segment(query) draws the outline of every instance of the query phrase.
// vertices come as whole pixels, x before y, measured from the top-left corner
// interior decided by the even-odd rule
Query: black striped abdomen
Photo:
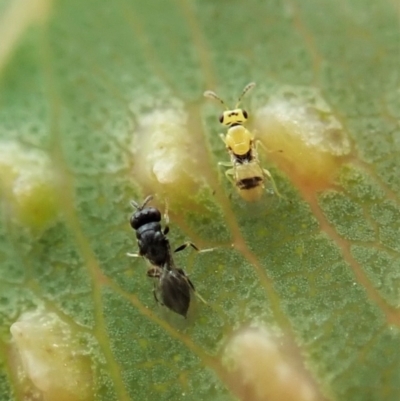
[[[236,182],[237,187],[241,190],[247,190],[252,189],[261,185],[263,181],[263,178],[259,176],[255,176],[253,177],[243,178]]]

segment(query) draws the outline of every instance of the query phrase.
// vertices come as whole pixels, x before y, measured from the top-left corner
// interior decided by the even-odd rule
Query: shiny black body
[[[145,257],[152,265],[159,266],[167,265],[171,263],[171,252],[169,242],[166,236],[168,232],[168,227],[163,232],[161,229],[161,215],[158,209],[151,207],[145,207],[145,208],[137,210],[131,217],[130,221],[131,227],[135,230],[139,248],[139,255]]]
[[[183,316],[186,317],[190,305],[191,295],[191,291],[195,290],[194,286],[182,269],[175,267],[168,238],[166,236],[169,231],[168,225],[162,231],[161,222],[161,214],[159,210],[153,207],[146,207],[146,204],[152,199],[148,196],[141,206],[132,201],[132,205],[137,209],[130,218],[130,225],[136,231],[136,235],[139,248],[139,255],[145,258],[151,263],[152,267],[148,269],[147,276],[157,279],[153,291],[156,301]],[[192,244],[188,242],[174,251],[179,251],[185,248],[189,245],[196,247]]]

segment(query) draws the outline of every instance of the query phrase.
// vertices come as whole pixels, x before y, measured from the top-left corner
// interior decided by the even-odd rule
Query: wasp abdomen
[[[176,270],[164,270],[163,278],[160,282],[160,288],[162,296],[162,301],[165,306],[186,318],[190,303],[190,295],[191,287],[194,291],[194,287],[181,268]]]
[[[257,187],[261,185],[263,181],[263,178],[258,176],[254,177],[246,178],[239,180],[236,184],[239,189],[247,190],[250,189]]]

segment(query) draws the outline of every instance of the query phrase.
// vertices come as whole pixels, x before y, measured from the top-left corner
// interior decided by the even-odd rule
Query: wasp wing
[[[186,317],[190,304],[192,289],[194,292],[194,287],[193,285],[182,269],[179,269],[174,266],[163,267],[163,272],[159,280],[158,287],[158,291],[164,305],[175,312],[185,317]]]

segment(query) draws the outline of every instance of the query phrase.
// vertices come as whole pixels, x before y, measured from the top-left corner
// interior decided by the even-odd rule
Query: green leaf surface
[[[2,210],[0,228],[0,400],[25,400],[12,373],[10,326],[25,312],[40,307],[57,314],[71,328],[91,359],[94,400],[234,400],[219,357],[225,340],[233,330],[255,321],[285,334],[295,342],[305,365],[323,400],[392,401],[400,399],[400,78],[398,5],[389,0],[317,1],[133,0],[37,1],[36,13],[25,14],[23,0],[0,1],[0,123],[0,185]],[[218,105],[206,105],[201,93],[210,88],[233,100],[244,85],[253,80],[258,83],[250,106],[253,110],[266,102],[269,94],[284,86],[317,88],[351,139],[351,153],[340,162],[334,182],[319,192],[309,190],[271,164],[267,164],[286,199],[272,198],[253,206],[240,199],[228,181],[218,174],[217,162],[229,160],[218,134]],[[140,201],[154,188],[141,177],[140,152],[132,153],[132,140],[140,134],[141,118],[156,109],[183,109],[187,114],[191,146],[184,152],[202,154],[196,173],[203,181],[195,192],[169,186],[156,204],[163,209],[162,196],[171,197],[169,237],[174,248],[189,239],[201,247],[218,247],[213,253],[195,254],[188,251],[176,256],[177,265],[183,266],[208,304],[196,303],[194,315],[186,321],[155,304],[144,260],[126,258],[126,252],[137,252],[136,238],[129,225],[130,199]],[[16,177],[32,183],[32,192],[15,191]]]

